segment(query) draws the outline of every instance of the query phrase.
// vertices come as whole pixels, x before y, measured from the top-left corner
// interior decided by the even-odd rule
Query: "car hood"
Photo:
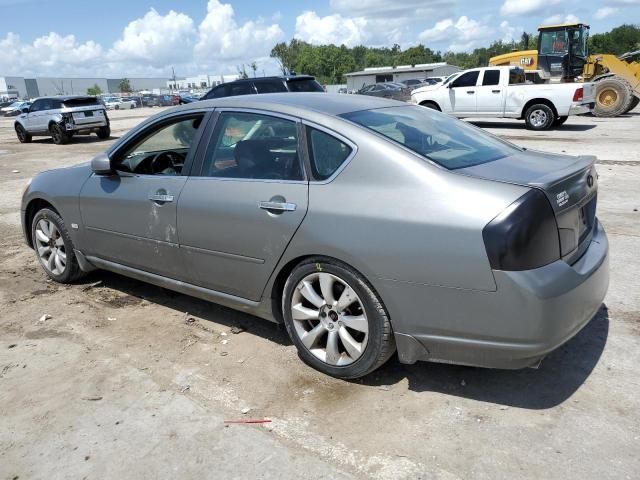
[[[424,86],[414,89],[411,93],[413,94],[425,92],[428,92],[436,90],[442,87],[442,84],[437,84],[435,85],[428,85]]]
[[[479,178],[537,188],[545,192],[551,204],[556,212],[565,210],[580,202],[597,189],[597,177],[594,166],[597,157],[591,155],[579,156],[560,155],[531,150],[525,150],[503,158],[483,164],[458,170],[459,173]]]

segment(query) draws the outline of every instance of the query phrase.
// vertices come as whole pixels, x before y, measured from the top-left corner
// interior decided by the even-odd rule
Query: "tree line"
[[[362,45],[350,48],[343,45],[313,45],[297,39],[292,39],[289,43],[283,42],[276,44],[271,51],[271,57],[277,60],[284,75],[294,72],[314,75],[321,83],[328,84],[345,83],[344,73],[357,71],[372,67],[407,65],[440,62],[445,62],[465,69],[486,66],[491,57],[513,51],[537,48],[537,33],[532,34],[524,32],[519,41],[508,42],[494,41],[487,47],[476,48],[471,52],[447,52],[435,51],[422,44],[404,49],[397,44],[390,47],[367,47]],[[594,35],[589,38],[589,51],[593,53],[612,53],[618,55],[623,53],[640,49],[640,26],[624,24],[608,32]]]

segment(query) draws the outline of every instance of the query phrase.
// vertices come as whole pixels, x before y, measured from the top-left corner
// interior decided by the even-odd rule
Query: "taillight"
[[[553,210],[545,195],[539,190],[532,189],[517,200],[484,227],[483,232],[483,237],[489,261],[492,269],[511,271],[529,270],[541,267],[560,259],[560,244],[557,224]]]
[[[573,97],[573,101],[576,102],[582,101],[583,99],[584,92],[582,87],[581,87],[577,89],[576,90]]]

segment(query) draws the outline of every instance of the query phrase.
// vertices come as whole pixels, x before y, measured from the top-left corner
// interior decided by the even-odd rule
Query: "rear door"
[[[501,87],[501,69],[487,69],[482,72],[481,77],[476,88],[476,97],[477,113],[483,115],[501,115],[504,110],[504,95],[505,93]]]
[[[112,165],[117,173],[109,175],[92,175],[83,186],[80,195],[80,207],[87,255],[172,278],[180,279],[184,277],[184,268],[179,251],[176,210],[179,197],[187,178],[185,171],[189,168],[205,113],[187,113],[161,119],[146,128],[112,154]]]
[[[479,70],[472,70],[461,75],[452,82],[449,87],[449,101],[451,111],[456,114],[475,114],[477,109],[476,104],[476,87],[479,77]]]
[[[180,236],[180,247],[189,276],[189,282],[214,290],[253,300],[259,299],[270,275],[306,214],[308,199],[308,186],[301,159],[301,126],[296,119],[267,112],[232,110],[221,110],[210,136],[210,142],[199,164],[189,178],[178,203],[178,228]]]

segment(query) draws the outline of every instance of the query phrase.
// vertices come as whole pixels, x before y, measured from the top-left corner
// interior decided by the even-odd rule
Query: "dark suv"
[[[211,89],[201,100],[240,95],[285,92],[324,92],[324,88],[313,76],[301,75],[294,76],[285,76],[263,77],[236,80],[236,81],[221,84]]]

